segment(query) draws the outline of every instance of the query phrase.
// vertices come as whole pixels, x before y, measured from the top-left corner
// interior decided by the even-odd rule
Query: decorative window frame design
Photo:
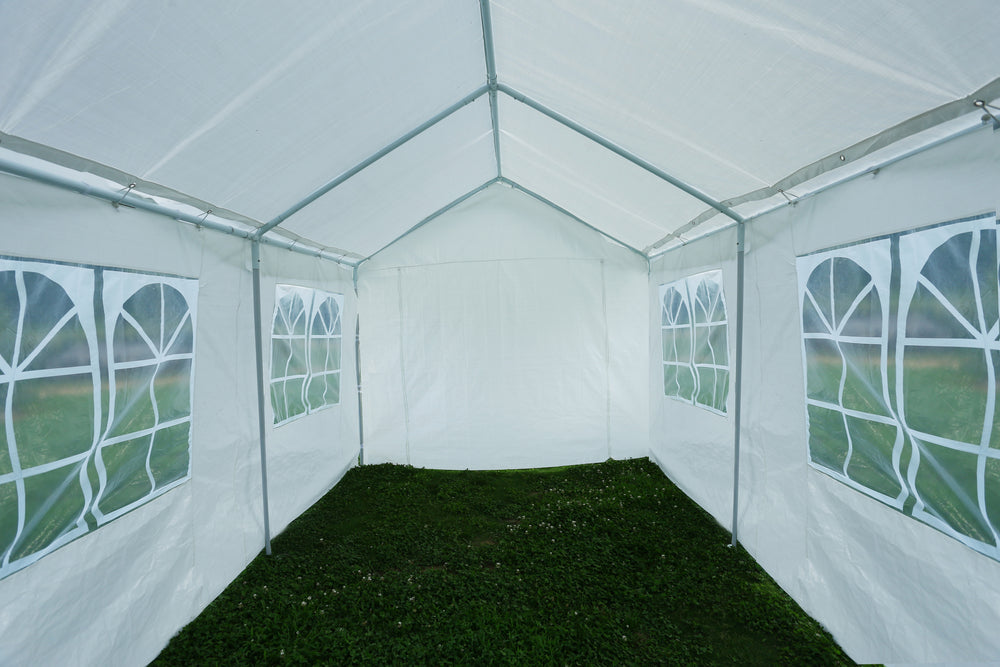
[[[889,325],[889,292],[891,275],[890,242],[885,239],[865,244],[813,254],[797,259],[803,367],[806,371],[806,417],[810,435],[810,464],[851,487],[897,509],[902,509],[909,493],[897,469],[903,446],[903,432],[893,412],[888,373]],[[882,430],[882,426],[893,429],[891,459],[898,490],[887,489],[880,491],[858,479],[871,465],[854,449],[855,439],[861,440],[865,431]],[[844,430],[843,460],[834,468],[836,453],[821,454],[819,442],[813,440],[813,428],[821,424],[834,424]],[[817,377],[819,362],[810,365],[809,360],[833,357],[836,370],[836,387],[831,387]],[[865,352],[878,354],[876,378],[862,377],[855,371],[864,364],[855,363],[854,358],[864,356]],[[860,279],[846,299],[837,299],[834,287],[837,278],[852,275]],[[877,327],[859,311],[863,304],[874,307],[878,316]],[[810,290],[810,279],[821,276],[815,289]],[[825,294],[813,294],[821,289],[826,289]],[[864,330],[865,323],[875,331]]]
[[[661,341],[665,396],[700,407],[720,415],[726,415],[729,391],[729,360],[728,321],[721,270],[710,270],[659,286],[659,300],[661,311]]]
[[[944,533],[987,556],[1000,561],[1000,423],[996,387],[1000,358],[1000,231],[995,212],[822,251],[797,258],[809,463],[812,467]],[[872,279],[862,288],[878,294],[879,308],[864,319],[872,329],[867,337],[843,330],[849,316],[831,324],[814,314],[821,307],[808,284],[829,261],[850,262]],[[840,401],[821,401],[817,396],[825,391],[820,357],[812,342],[834,345],[841,355]],[[851,467],[851,460],[858,455],[880,463],[883,481],[891,475],[899,487],[895,495],[873,487],[862,466]],[[846,360],[842,348],[847,345],[878,346],[878,373]],[[854,441],[847,420],[867,419],[877,424],[882,438]],[[855,384],[855,401],[867,383],[868,412],[853,409],[843,398],[853,376],[868,376]],[[862,297],[850,299],[860,282],[845,279],[842,302],[857,307]],[[848,435],[839,445],[846,453],[844,463],[837,467],[826,452],[836,448],[838,434]],[[830,428],[834,422],[816,414],[817,407],[839,414],[846,426]],[[839,284],[831,271],[828,295],[834,295]],[[818,318],[829,329],[824,334],[816,331]]]
[[[277,427],[340,403],[342,355],[342,329],[343,295],[301,286],[277,284],[275,290],[275,306],[272,320],[270,385],[273,425]]]
[[[71,541],[178,486],[190,477],[190,460],[197,280],[99,267],[0,257],[0,329],[7,332],[0,335],[0,442],[0,579],[16,572]],[[152,414],[166,397],[156,378],[164,355],[152,355],[152,360],[122,364],[116,357],[123,349],[115,344],[115,327],[126,303],[145,287],[168,285],[185,306],[178,327],[187,327],[182,365],[171,377],[173,443],[155,437],[169,424],[157,424],[121,438],[112,434],[113,407],[123,389],[113,375],[120,368],[145,366],[147,378],[133,384],[134,396],[148,398]],[[106,513],[100,505],[122,486],[121,472],[136,469],[149,483],[129,479],[129,502]],[[163,321],[163,301],[150,308],[144,295],[131,305]],[[125,441],[131,441],[131,450],[106,461],[105,453]],[[142,400],[136,397],[118,411],[126,417],[133,417]],[[169,451],[171,466],[163,466],[163,447]],[[73,429],[74,422],[89,424],[86,429]]]
[[[104,304],[109,384],[114,389],[110,394],[106,431],[96,452],[95,463],[100,481],[99,497],[104,497],[111,485],[104,456],[109,447],[149,438],[144,471],[154,497],[182,484],[190,475],[190,456],[187,457],[187,469],[180,478],[173,474],[166,479],[158,479],[151,464],[153,453],[167,432],[191,428],[192,410],[194,351],[194,333],[196,329],[196,311],[189,305],[197,299],[196,283],[183,279],[106,271],[104,283]],[[126,373],[131,371],[150,372],[149,396],[154,422],[141,428],[116,429],[116,422],[128,418],[129,406],[120,406],[117,399]],[[146,346],[149,357],[124,361],[115,345],[122,325],[136,332]],[[153,314],[154,322],[139,322],[127,306],[140,291],[159,297],[158,313]],[[99,524],[103,524],[133,509],[146,501],[141,498],[104,513],[99,502],[94,505],[93,512]],[[165,393],[183,391],[177,380],[183,381],[187,374],[187,408],[165,405],[161,416],[161,403],[165,403]],[[188,305],[187,311],[170,323],[167,301],[170,296],[183,299]],[[174,376],[164,381],[165,376],[172,368]],[[173,414],[167,417],[167,407],[173,407]],[[152,323],[154,331],[147,331]]]

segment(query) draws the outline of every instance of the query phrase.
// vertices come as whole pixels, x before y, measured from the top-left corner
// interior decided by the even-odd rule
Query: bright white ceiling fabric
[[[432,127],[332,190],[314,203],[287,219],[280,227],[323,244],[347,248],[369,257],[445,205],[497,176],[488,98],[483,96]]]
[[[499,83],[501,173],[604,232],[642,251],[662,250],[673,231],[687,239],[731,223],[725,216],[701,217],[709,206],[502,92],[504,86],[564,116],[718,202],[729,202],[743,215],[759,213],[782,201],[774,191],[783,182],[794,197],[814,188],[806,182],[828,171],[838,152],[855,146],[845,166],[864,155],[869,137],[880,146],[908,135],[887,129],[970,95],[998,79],[1000,17],[993,0],[888,2],[689,0],[560,1],[492,0],[486,30],[491,34]],[[289,8],[266,2],[44,1],[0,4],[0,139],[6,147],[42,157],[62,150],[62,165],[140,182],[148,194],[176,193],[186,202],[264,224],[488,83],[482,6],[475,0],[330,3],[314,0]],[[486,152],[494,153],[488,96],[483,96],[308,205],[281,225],[305,241],[366,257],[490,177]],[[977,124],[981,111],[968,104],[927,126],[961,115],[965,125]],[[989,97],[1000,97],[998,82]]]
[[[7,65],[0,74],[0,131],[54,147],[164,185],[263,222],[485,83],[481,21],[478,3],[452,0],[424,0],[407,2],[297,3],[292,7],[269,2],[52,2],[4,3],[0,8],[0,61]]]
[[[705,204],[583,136],[505,95],[500,95],[502,169],[505,177],[555,202],[617,240],[639,250],[657,241],[670,231],[665,211],[671,212],[671,218],[686,219],[696,216],[705,208]]]
[[[500,0],[492,4],[499,78],[505,83],[624,146],[721,201],[774,182],[805,165],[922,112],[961,97],[996,78],[1000,45],[986,25],[998,26],[996,7],[984,2],[946,3],[927,1],[900,3],[831,2],[824,0],[788,3],[707,0],[537,3],[530,0]]]

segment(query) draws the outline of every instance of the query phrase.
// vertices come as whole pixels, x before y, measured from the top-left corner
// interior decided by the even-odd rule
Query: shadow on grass
[[[543,470],[484,472],[432,471],[388,464],[351,469],[339,484],[273,541],[273,557],[260,556],[196,619],[177,634],[153,665],[225,664],[649,664],[830,665],[853,664],[817,623],[804,614],[743,550],[728,548],[729,533],[687,498],[649,461],[639,459]]]

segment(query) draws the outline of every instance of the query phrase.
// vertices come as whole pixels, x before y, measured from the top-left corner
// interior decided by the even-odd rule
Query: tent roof
[[[18,154],[1,168],[32,157],[108,180],[132,198],[165,198],[251,232],[266,225],[268,238],[282,237],[358,262],[485,185],[501,179],[569,213],[629,247],[650,253],[754,215],[914,149],[981,125],[983,110],[972,102],[1000,98],[1000,15],[992,0],[881,2],[698,0],[637,0],[554,2],[527,0],[414,0],[407,2],[297,3],[293,12],[273,2],[44,1],[0,4],[0,148]]]

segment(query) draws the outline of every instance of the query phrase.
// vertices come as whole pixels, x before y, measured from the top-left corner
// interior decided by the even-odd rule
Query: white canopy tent
[[[0,218],[6,231],[0,259],[0,378],[5,444],[0,463],[0,664],[146,663],[282,529],[361,460],[457,469],[547,466],[647,455],[735,535],[776,580],[860,662],[992,661],[1000,647],[1000,442],[994,442],[998,335],[995,229],[1000,202],[999,13],[990,0],[906,3],[451,0],[276,5],[268,2],[45,2],[0,4]],[[929,366],[958,379],[971,391],[940,390]],[[926,357],[930,350],[974,349],[979,356]],[[948,316],[921,301],[924,290],[945,306]],[[942,334],[951,315],[969,331]]]

